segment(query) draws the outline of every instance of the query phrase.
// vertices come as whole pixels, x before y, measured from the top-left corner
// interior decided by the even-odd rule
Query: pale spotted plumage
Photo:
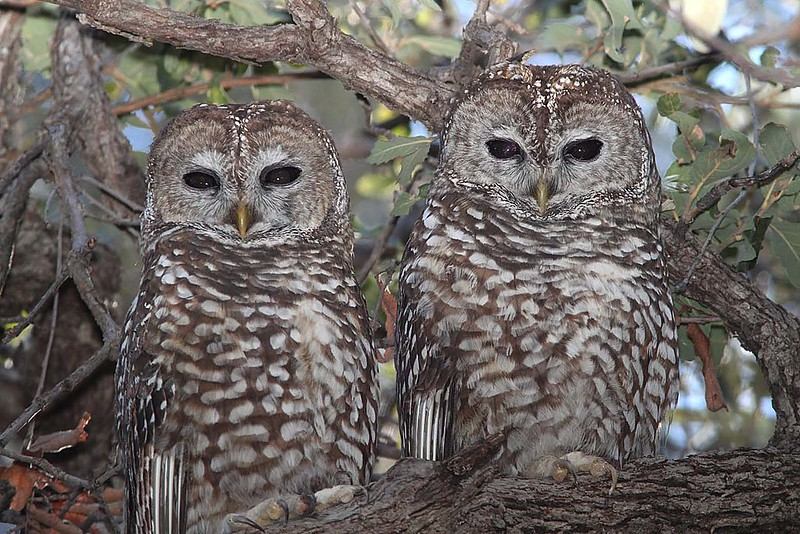
[[[126,529],[127,533],[221,532],[224,515],[241,512],[273,495],[308,493],[342,482],[358,484],[368,481],[375,454],[378,394],[373,346],[363,299],[353,273],[347,195],[336,152],[327,134],[294,105],[278,101],[239,106],[197,106],[177,117],[159,136],[151,149],[147,204],[142,221],[143,273],[140,292],[129,311],[117,371],[118,432],[126,484]],[[289,185],[262,187],[258,177],[263,167],[290,165],[301,169],[300,179]],[[181,176],[199,168],[219,175],[220,187],[215,191],[187,190]],[[237,231],[235,210],[239,202],[249,206],[253,225],[244,239]]]
[[[494,67],[457,97],[442,135],[443,154],[425,209],[409,240],[401,269],[396,361],[399,415],[404,454],[440,460],[488,434],[509,428],[508,440],[500,461],[510,473],[526,473],[540,457],[579,451],[616,462],[655,453],[658,427],[678,397],[678,372],[675,321],[659,236],[660,184],[649,139],[641,114],[630,94],[607,72],[575,66],[535,67],[512,63]],[[497,159],[486,143],[497,138],[521,149],[517,158]],[[588,140],[598,140],[602,146],[593,160],[576,160],[573,147]],[[541,183],[545,185],[544,209],[536,202]]]

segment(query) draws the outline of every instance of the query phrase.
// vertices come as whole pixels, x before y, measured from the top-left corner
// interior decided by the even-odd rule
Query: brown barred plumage
[[[575,66],[538,67],[509,63],[494,67],[461,94],[452,107],[442,137],[442,158],[424,211],[408,243],[401,269],[396,361],[399,414],[404,454],[441,460],[491,432],[511,429],[501,461],[509,473],[539,473],[538,462],[544,457],[560,457],[576,450],[617,463],[656,452],[657,429],[678,396],[678,371],[675,321],[659,236],[660,186],[649,137],[638,106],[620,83],[603,71]]]
[[[378,395],[373,345],[362,295],[352,272],[352,242],[346,191],[337,156],[328,135],[299,109],[283,101],[239,106],[197,106],[177,117],[160,135],[151,148],[147,204],[142,223],[143,273],[140,292],[129,312],[117,370],[118,433],[126,479],[126,529],[127,533],[221,532],[225,515],[241,512],[271,496],[289,493],[311,493],[347,479],[358,485],[368,480],[375,455]],[[241,206],[246,206],[249,230],[242,231]]]

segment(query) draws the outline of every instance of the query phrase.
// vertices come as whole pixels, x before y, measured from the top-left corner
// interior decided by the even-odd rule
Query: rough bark
[[[99,56],[95,52],[95,41],[89,34],[90,30],[83,28],[72,16],[64,16],[60,21],[54,40],[54,66],[53,81],[55,97],[66,111],[69,118],[77,126],[74,143],[91,173],[113,189],[126,192],[130,199],[140,204],[144,202],[144,182],[141,169],[133,157],[130,145],[121,130],[104,87]],[[130,217],[134,214],[120,203],[109,201],[108,206],[122,217]]]
[[[491,463],[485,465],[490,447],[482,444],[451,461],[437,463],[406,459],[399,462],[379,481],[369,486],[367,495],[311,519],[292,522],[273,531],[287,533],[359,532],[381,533],[416,532],[434,533],[541,532],[545,531],[662,533],[667,532],[792,532],[800,530],[800,452],[773,449],[741,450],[693,456],[677,461],[644,458],[626,465],[612,494],[608,495],[610,481],[579,474],[576,484],[571,481],[532,480],[498,474]],[[478,467],[463,474],[454,465],[474,464]]]

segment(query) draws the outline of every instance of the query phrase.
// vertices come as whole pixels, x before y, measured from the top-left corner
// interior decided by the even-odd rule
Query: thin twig
[[[87,256],[95,241],[90,240],[87,233],[79,199],[74,183],[74,178],[64,162],[68,161],[66,145],[67,130],[63,125],[54,120],[47,125],[50,139],[50,143],[45,153],[64,210],[67,215],[72,239],[72,248],[67,260],[67,268],[80,295],[102,332],[105,340],[117,336],[119,326],[99,298],[89,271]]]
[[[447,104],[453,92],[452,88],[377,50],[368,48],[339,29],[334,18],[321,0],[288,0],[286,4],[294,22],[269,26],[237,26],[183,13],[167,8],[151,7],[137,0],[51,0],[56,4],[79,11],[78,20],[95,28],[141,42],[150,43],[155,41],[216,56],[249,63],[280,61],[306,64],[345,82],[350,89],[380,100],[390,108],[415,117],[432,129],[438,129],[443,118],[441,111]]]
[[[101,348],[69,375],[44,394],[36,397],[28,406],[0,435],[0,447],[4,447],[12,435],[23,428],[41,412],[47,409],[82,384],[87,377],[91,375],[118,350],[119,336],[106,340]]]
[[[800,161],[800,150],[795,150],[773,166],[759,173],[744,177],[735,177],[720,182],[715,185],[702,197],[698,200],[694,208],[688,211],[684,222],[689,225],[701,214],[715,205],[728,193],[738,188],[760,187],[769,184]]]
[[[382,256],[386,247],[388,241],[392,235],[401,217],[399,216],[392,216],[382,230],[375,242],[369,256],[362,266],[358,273],[357,279],[360,285],[366,280],[374,266]],[[418,178],[424,172],[421,170],[416,173],[405,187],[399,191],[409,193],[413,190]]]
[[[92,185],[110,197],[119,202],[134,212],[141,213],[145,207],[129,198],[124,194],[102,182],[101,182],[90,176],[81,176],[80,179]]]
[[[716,232],[729,213],[744,199],[747,193],[747,189],[742,189],[732,202],[725,207],[720,213],[710,230],[698,254],[692,262],[683,280],[675,286],[676,292],[683,292],[687,287],[690,279],[713,239]],[[753,143],[755,155],[748,169],[751,176],[754,172],[760,156],[760,150],[759,139],[760,127],[758,119],[757,110],[753,100],[753,96],[750,73],[745,75],[746,85],[746,90],[752,117],[753,139]],[[705,195],[701,200],[702,201],[709,195]],[[716,204],[718,200],[708,206]],[[696,218],[696,214],[692,219]]]
[[[5,189],[21,172],[42,155],[43,151],[47,144],[46,137],[40,137],[35,143],[16,158],[0,176],[0,192],[3,192]]]
[[[698,324],[703,324],[723,322],[719,316],[708,316],[688,317],[684,317],[680,316],[678,320],[679,325]]]
[[[26,317],[19,317],[15,319],[16,324],[6,332],[2,340],[2,344],[8,343],[22,332],[25,328],[31,324],[42,309],[58,291],[65,281],[69,278],[69,274],[65,268],[57,275],[55,279],[33,307]]]
[[[689,59],[646,68],[634,73],[618,72],[614,72],[615,76],[627,86],[634,86],[668,75],[672,75],[683,72],[689,69],[709,63],[720,61],[722,56],[718,54],[712,53]]]
[[[676,19],[682,24],[687,33],[704,43],[709,49],[719,52],[729,61],[737,66],[742,72],[767,83],[777,83],[789,88],[800,86],[800,77],[795,76],[782,69],[763,67],[754,63],[737,49],[738,43],[731,42],[708,34],[685,19],[681,12],[671,9],[666,2],[656,2],[655,5],[659,10]]]
[[[51,355],[55,337],[58,319],[59,301],[60,293],[56,292],[53,298],[53,304],[51,310],[50,330],[48,334],[48,338],[46,348],[42,362],[42,366],[36,391],[34,397],[41,395],[44,389]],[[62,219],[59,223],[59,228],[57,238],[57,256],[55,273],[57,278],[62,271],[63,237],[63,232],[64,224]],[[27,442],[29,447],[33,439],[35,431],[35,421],[30,424]]]
[[[89,481],[68,473],[55,466],[42,457],[34,457],[15,452],[4,448],[0,448],[0,456],[4,456],[26,464],[32,465],[55,479],[62,481],[71,486],[82,488],[89,488],[93,485]]]
[[[373,27],[372,22],[367,16],[365,12],[361,9],[356,0],[350,0],[350,5],[357,15],[362,25],[367,32],[374,45],[385,54],[392,55],[388,46]]]
[[[113,107],[113,113],[118,116],[128,114],[141,109],[183,99],[195,95],[202,94],[208,91],[212,84],[203,82],[184,87],[173,88],[157,94],[130,101]],[[285,85],[289,82],[295,80],[324,79],[329,78],[326,74],[319,72],[302,72],[300,73],[292,73],[244,77],[228,78],[219,81],[218,85],[225,89],[266,85]]]

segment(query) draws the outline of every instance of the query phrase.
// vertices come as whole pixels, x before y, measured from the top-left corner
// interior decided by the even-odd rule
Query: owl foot
[[[266,527],[281,522],[285,524],[288,520],[307,516],[317,511],[322,511],[336,505],[350,502],[359,493],[365,491],[361,486],[347,485],[339,485],[322,489],[311,495],[287,495],[266,499],[243,513],[228,514],[225,519],[225,534],[239,534],[257,532],[264,532]]]
[[[587,473],[594,477],[608,477],[612,480],[608,495],[611,495],[616,487],[618,479],[618,472],[609,462],[597,456],[591,455],[579,451],[575,451],[565,455],[562,457],[571,463],[578,472]]]
[[[534,478],[549,477],[558,482],[565,480],[570,475],[577,481],[576,473],[588,473],[594,477],[611,477],[611,486],[609,490],[609,496],[613,493],[618,481],[618,472],[612,465],[602,458],[577,451],[559,457],[548,455],[540,458],[529,467],[523,474]]]

